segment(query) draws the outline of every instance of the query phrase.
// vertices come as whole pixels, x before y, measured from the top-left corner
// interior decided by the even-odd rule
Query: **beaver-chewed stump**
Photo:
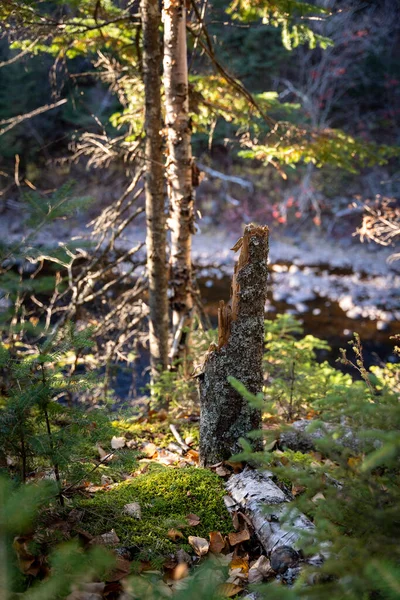
[[[228,383],[228,377],[233,376],[243,384],[252,395],[262,391],[263,381],[262,360],[264,344],[264,310],[267,294],[268,228],[250,225],[245,228],[244,235],[233,248],[234,252],[240,250],[239,258],[234,270],[230,303],[226,305],[221,300],[218,315],[218,345],[209,350],[201,372],[198,376],[199,382],[201,409],[200,424],[200,461],[203,466],[208,466],[230,457],[241,450],[238,438],[245,437],[251,431],[261,429],[261,412],[253,407]],[[254,449],[259,449],[256,441]]]

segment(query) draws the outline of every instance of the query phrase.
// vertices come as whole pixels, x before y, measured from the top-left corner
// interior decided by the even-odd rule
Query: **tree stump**
[[[268,228],[250,225],[245,228],[244,235],[233,248],[234,252],[241,250],[235,269],[232,282],[231,299],[228,305],[221,301],[218,313],[218,345],[209,350],[203,366],[202,374],[198,375],[201,407],[200,426],[200,461],[203,466],[208,466],[228,458],[241,450],[238,438],[245,437],[251,431],[261,428],[261,412],[251,406],[228,382],[228,376],[233,376],[246,386],[249,392],[256,394],[262,391],[263,381],[262,360],[264,344],[264,310],[267,293]],[[257,441],[255,449],[259,449]]]

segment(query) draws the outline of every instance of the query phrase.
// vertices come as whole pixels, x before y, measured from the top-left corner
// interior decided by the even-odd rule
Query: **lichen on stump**
[[[261,414],[259,410],[252,408],[228,382],[228,377],[232,376],[242,382],[251,393],[256,394],[262,391],[263,381],[262,361],[264,342],[264,310],[267,294],[268,228],[250,225],[245,228],[243,236],[234,247],[234,251],[240,251],[233,278],[230,304],[220,303],[218,319],[219,323],[218,345],[209,352],[204,364],[202,373],[198,375],[201,407],[200,428],[200,461],[203,466],[211,465],[228,458],[241,450],[238,438],[245,437],[251,431],[261,428]]]

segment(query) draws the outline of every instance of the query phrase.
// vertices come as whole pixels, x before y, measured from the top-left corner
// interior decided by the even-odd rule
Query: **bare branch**
[[[67,102],[67,99],[63,99],[53,104],[43,106],[25,114],[14,117],[0,121],[0,125],[8,125],[0,130],[0,136],[3,135],[25,120],[32,118],[50,110],[57,108]]]

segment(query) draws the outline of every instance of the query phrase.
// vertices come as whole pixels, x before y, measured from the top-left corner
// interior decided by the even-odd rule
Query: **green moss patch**
[[[176,469],[153,465],[151,471],[132,480],[120,484],[111,490],[97,493],[92,500],[80,500],[77,504],[80,509],[84,509],[84,516],[82,522],[87,530],[95,536],[114,529],[121,541],[121,545],[133,547],[142,558],[151,558],[175,551],[180,547],[187,549],[187,537],[193,535],[207,538],[210,531],[220,531],[225,534],[232,530],[232,522],[223,502],[224,490],[222,480],[213,473],[207,470],[191,467]],[[194,527],[181,527],[183,537],[174,542],[169,539],[168,532],[171,528],[179,527],[186,522],[185,517],[190,513],[195,513],[200,519],[200,524]],[[124,504],[137,502],[141,505],[142,517],[140,521],[123,513]]]
[[[112,421],[112,426],[115,428],[114,435],[126,435],[131,439],[141,442],[153,442],[159,447],[167,447],[170,442],[177,443],[169,428],[169,420],[160,421],[156,419],[154,421],[146,420],[144,422],[138,419],[132,420],[128,419],[126,420],[122,419]],[[199,430],[198,425],[189,422],[185,420],[173,420],[183,438],[190,436],[193,438],[193,447],[198,446],[199,440]]]

